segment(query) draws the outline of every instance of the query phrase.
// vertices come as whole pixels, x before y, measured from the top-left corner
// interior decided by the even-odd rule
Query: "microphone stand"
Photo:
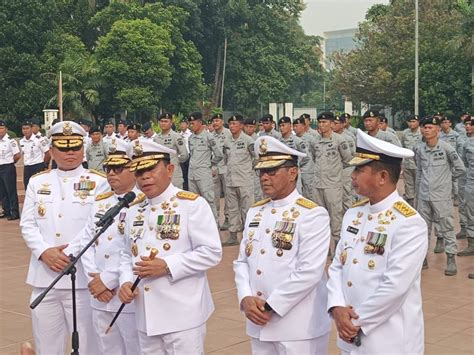
[[[71,284],[73,316],[72,348],[71,355],[79,355],[79,334],[77,330],[76,298],[76,287],[75,283],[76,279],[76,264],[81,257],[99,237],[102,234],[113,224],[114,218],[107,218],[102,227],[94,236],[90,241],[79,253],[75,258],[71,253],[69,256],[70,262],[51,283],[30,305],[30,309],[35,309],[42,301],[49,292],[64,275],[71,275]]]

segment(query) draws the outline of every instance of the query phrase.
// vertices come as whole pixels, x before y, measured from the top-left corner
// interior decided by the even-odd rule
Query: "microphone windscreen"
[[[123,198],[127,203],[128,204],[130,203],[135,199],[136,195],[134,191],[129,191],[131,192],[126,193]]]

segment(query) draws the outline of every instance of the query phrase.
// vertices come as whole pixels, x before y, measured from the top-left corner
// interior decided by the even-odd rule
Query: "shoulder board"
[[[304,207],[308,209],[311,209],[317,207],[319,206],[314,202],[305,198],[299,198],[296,200],[296,204],[297,204]]]
[[[48,173],[52,170],[50,169],[46,169],[48,170],[41,171],[31,176],[32,177],[38,176],[43,174]]]
[[[264,199],[257,202],[252,205],[251,207],[254,207],[261,206],[271,201],[271,199],[269,198],[265,199]]]
[[[102,193],[97,195],[95,201],[98,201],[106,199],[113,195],[114,193],[113,191],[109,191],[109,192]]]
[[[411,216],[416,215],[417,212],[407,203],[404,201],[398,201],[394,203],[393,208],[397,210],[399,212],[406,217],[410,217]]]
[[[106,174],[103,172],[101,172],[97,170],[93,169],[89,169],[89,172],[100,176],[106,178]]]
[[[356,207],[364,205],[369,202],[369,199],[367,198],[365,199],[363,199],[354,203],[351,207],[354,208],[352,207]]]
[[[194,200],[196,200],[199,196],[199,195],[193,192],[187,191],[179,191],[176,195],[179,199]]]
[[[129,207],[131,207],[137,204],[142,203],[145,199],[146,198],[145,194],[141,193],[139,193],[135,199],[130,203]]]

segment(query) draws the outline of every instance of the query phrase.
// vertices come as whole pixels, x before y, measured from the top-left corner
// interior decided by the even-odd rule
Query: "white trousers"
[[[328,346],[330,333],[328,333],[319,337],[311,339],[296,341],[273,342],[267,341],[261,341],[255,338],[251,338],[252,355],[276,355],[274,354],[283,355],[324,355],[328,354]]]
[[[101,354],[128,355],[136,355],[141,354],[136,326],[135,314],[122,312],[117,319],[109,333],[105,334],[106,331],[115,314],[115,313],[96,309],[92,309],[92,315],[95,329],[98,336],[99,343]]]
[[[36,355],[65,355],[67,341],[71,336],[73,329],[72,306],[72,297],[71,290],[67,289],[52,289],[43,300],[32,312],[33,337],[34,335]],[[92,316],[89,293],[87,289],[80,289],[76,291],[77,328],[79,335],[79,354],[100,354],[97,337],[94,330],[92,322]],[[31,302],[45,289],[34,287],[31,297]]]
[[[158,355],[156,354],[164,355],[186,355],[190,354],[195,355],[204,354],[204,341],[206,333],[206,324],[204,324],[195,328],[177,332],[164,334],[153,336],[149,336],[144,332],[138,331],[141,350],[143,355]]]

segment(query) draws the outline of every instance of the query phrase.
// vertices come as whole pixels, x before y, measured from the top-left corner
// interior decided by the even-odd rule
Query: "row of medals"
[[[379,226],[374,229],[379,232],[383,232],[387,229],[382,225],[387,225],[397,218],[396,217],[391,210],[388,210],[384,213],[380,213],[377,215],[378,221]],[[369,240],[364,247],[364,253],[369,254],[377,254],[382,255],[384,252],[384,246],[386,239],[385,237],[382,245],[373,245]],[[358,211],[356,219],[352,221],[352,224],[356,226],[361,224],[360,219],[365,214],[361,211]],[[340,261],[343,266],[347,259],[347,251],[345,248],[341,253],[340,257]],[[368,268],[372,270],[375,268],[375,260],[368,260]],[[370,214],[366,217],[369,221],[373,220],[374,216]],[[363,237],[360,241],[364,241]]]
[[[279,257],[283,256],[283,250],[291,250],[292,246],[292,242],[294,233],[294,223],[292,223],[295,219],[299,217],[300,213],[295,207],[291,207],[290,211],[286,210],[282,213],[283,222],[277,222],[275,229],[272,234],[272,245],[277,249],[276,254]],[[255,234],[255,230],[251,229],[248,233],[248,241],[245,248],[245,252],[247,257],[251,256],[253,249],[253,238]],[[259,223],[263,217],[261,213],[265,207],[264,205],[254,217],[250,223]],[[291,233],[284,233],[285,226],[291,224],[292,229]],[[273,208],[271,211],[272,215],[276,213],[276,209]],[[281,224],[281,228],[277,227]]]
[[[149,231],[156,230],[156,239],[161,240],[167,239],[176,240],[179,238],[180,226],[180,216],[172,208],[178,207],[178,204],[176,200],[176,196],[170,197],[170,202],[166,201],[161,204],[160,206],[163,211],[163,215],[159,215],[158,218],[163,217],[163,224],[158,224],[158,219],[155,225],[149,224]],[[133,240],[131,249],[133,256],[138,257],[138,246],[136,241],[144,230],[141,229],[137,234],[135,230],[130,231],[132,235],[138,234]],[[146,204],[138,209],[139,214],[136,218],[137,221],[143,221],[144,217],[143,213],[146,208]],[[162,248],[167,252],[172,246],[168,243],[164,243]],[[153,206],[151,208],[151,212],[155,212],[157,208]],[[146,247],[147,250],[152,247]]]

